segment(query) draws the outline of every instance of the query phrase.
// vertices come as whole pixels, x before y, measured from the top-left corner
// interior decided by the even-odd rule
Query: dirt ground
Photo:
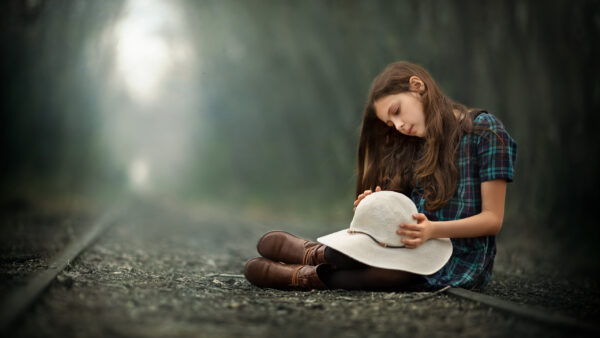
[[[554,337],[573,336],[592,336],[591,332],[542,324],[443,293],[427,298],[428,293],[375,292],[338,290],[295,292],[256,288],[241,277],[245,261],[256,256],[256,241],[267,230],[282,229],[310,239],[327,232],[318,224],[258,222],[218,210],[192,209],[161,202],[138,201],[132,203],[125,214],[105,233],[64,270],[43,294],[9,329],[10,337],[182,337],[279,336],[298,337],[316,333],[320,336],[381,337],[404,335],[416,337],[459,336],[469,337],[540,336]],[[500,242],[493,279],[483,292],[504,299],[544,308],[553,313],[565,314],[589,323],[597,323],[600,318],[600,290],[598,280],[587,271],[576,272],[559,269],[527,242],[513,241]],[[13,204],[3,206],[0,296],[5,296],[15,286],[23,282],[31,272],[45,269],[52,256],[85,229],[101,210],[74,205],[68,210],[43,211],[37,206]]]

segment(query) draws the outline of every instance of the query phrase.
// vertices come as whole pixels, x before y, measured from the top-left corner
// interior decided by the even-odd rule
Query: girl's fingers
[[[400,227],[402,229],[418,231],[421,231],[422,229],[422,225],[418,224],[401,224]]]
[[[373,191],[369,189],[370,190],[366,190],[362,193],[358,195],[353,205],[354,205],[354,210],[356,210],[356,208],[362,199],[364,199],[364,198],[372,193],[373,193]],[[381,187],[379,186],[377,186],[375,190],[376,192],[381,191]]]
[[[357,206],[360,202],[363,198],[364,200],[364,195],[362,198],[359,194],[359,197],[357,199],[354,203],[354,207],[358,207]]]
[[[406,245],[409,246],[417,246],[421,244],[421,240],[420,238],[412,239],[408,239],[404,238],[400,241]]]
[[[417,220],[418,221],[422,221],[428,218],[422,213],[417,213],[412,215],[413,219]]]
[[[420,236],[420,232],[416,231],[400,230],[398,230],[397,233],[402,236],[406,236],[414,238],[418,238]]]

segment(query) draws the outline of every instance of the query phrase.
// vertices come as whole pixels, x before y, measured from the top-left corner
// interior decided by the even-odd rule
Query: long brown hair
[[[474,111],[459,103],[453,101],[444,94],[428,72],[420,66],[409,62],[402,61],[390,64],[373,81],[364,110],[359,142],[356,192],[357,196],[365,190],[375,188],[378,184],[384,190],[393,190],[409,195],[417,182],[424,189],[425,205],[426,210],[436,210],[443,206],[452,198],[458,184],[458,171],[455,164],[455,159],[462,135],[473,130],[473,120],[469,113]],[[425,117],[426,134],[424,138],[409,137],[388,126],[376,117],[374,102],[385,96],[410,91],[409,80],[413,75],[419,77],[425,85],[425,92],[421,95]],[[458,117],[454,115],[454,110],[458,111]]]

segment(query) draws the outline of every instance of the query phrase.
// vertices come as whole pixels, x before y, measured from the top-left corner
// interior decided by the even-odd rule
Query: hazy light
[[[183,185],[186,178],[182,174],[189,165],[190,152],[193,145],[190,140],[192,130],[198,133],[196,111],[199,96],[196,76],[200,64],[197,50],[186,22],[185,8],[180,1],[164,0],[128,0],[115,26],[105,27],[99,45],[91,44],[88,51],[91,64],[98,69],[99,77],[105,80],[99,94],[103,97],[102,104],[103,139],[107,142],[109,161],[124,172],[127,185],[133,190],[146,193],[158,193]],[[97,62],[97,57],[103,53],[114,62]]]
[[[129,168],[129,178],[131,185],[135,188],[142,189],[147,187],[150,169],[148,164],[145,160],[141,159],[136,159],[130,163]]]
[[[118,71],[121,75],[131,96],[141,101],[151,100],[155,95],[160,84],[172,63],[174,58],[180,55],[183,48],[179,46],[172,46],[164,36],[164,29],[172,24],[176,14],[171,6],[167,2],[155,0],[129,0],[124,15],[117,25],[115,30],[117,42],[116,55]]]

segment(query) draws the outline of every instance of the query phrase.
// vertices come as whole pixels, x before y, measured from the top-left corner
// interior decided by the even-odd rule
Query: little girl
[[[379,290],[433,290],[447,285],[472,289],[484,287],[490,279],[496,251],[495,236],[502,227],[507,182],[513,181],[516,156],[516,144],[499,119],[487,112],[471,109],[448,98],[425,69],[409,62],[397,62],[387,66],[373,81],[364,111],[359,143],[355,209],[360,202],[373,191],[392,190],[408,195],[416,205],[419,213],[413,215],[416,224],[400,224],[396,233],[403,236],[402,242],[408,250],[416,248],[431,238],[451,238],[453,251],[449,261],[438,271],[430,275],[420,275],[404,271],[383,269],[365,265],[323,244],[302,239],[282,231],[269,232],[259,239],[257,250],[263,257],[248,260],[245,269],[245,277],[253,284],[262,287],[303,290],[316,289]]]

